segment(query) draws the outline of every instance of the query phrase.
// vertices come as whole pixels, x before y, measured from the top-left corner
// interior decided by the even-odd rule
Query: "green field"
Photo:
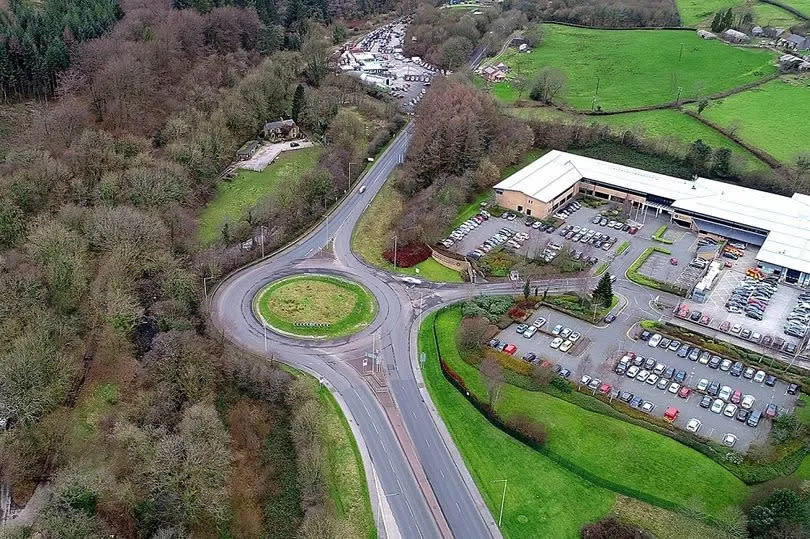
[[[754,19],[756,23],[764,27],[767,26],[789,28],[802,22],[798,17],[788,11],[782,9],[777,6],[760,2],[756,2],[751,8],[754,14]],[[794,2],[786,2],[786,4],[791,4]]]
[[[391,231],[394,223],[402,212],[404,203],[401,196],[392,185],[392,181],[387,181],[375,197],[370,206],[361,216],[353,233],[352,240],[352,250],[368,263],[393,273],[413,275],[435,282],[463,282],[459,272],[445,266],[430,258],[410,268],[396,268],[383,257],[383,253],[388,247],[393,234]]]
[[[673,503],[689,507],[699,506],[702,511],[713,516],[721,516],[727,506],[739,506],[747,494],[747,487],[727,470],[703,455],[673,440],[641,427],[614,418],[588,411],[542,392],[531,392],[507,384],[500,391],[496,407],[501,415],[505,417],[518,412],[525,413],[544,423],[549,433],[548,448],[596,475],[628,488],[665,499]],[[478,371],[461,359],[455,346],[455,333],[461,318],[459,308],[452,308],[438,313],[437,327],[443,357],[464,380],[471,391],[482,397],[487,394]],[[426,322],[423,346],[427,348],[430,329]],[[528,478],[533,471],[525,468],[522,473]]]
[[[226,222],[235,222],[243,218],[246,211],[253,208],[266,196],[274,192],[284,179],[298,176],[315,168],[322,151],[321,147],[312,147],[291,151],[283,152],[262,172],[239,170],[235,179],[229,182],[219,181],[216,195],[201,212],[199,238],[203,245],[208,246],[220,239],[222,227]]]
[[[740,0],[676,0],[676,4],[680,15],[682,26],[691,27],[696,27],[704,23],[709,24],[717,11],[724,10],[741,4]]]
[[[330,276],[310,274],[286,278],[269,284],[257,294],[254,304],[257,311],[270,327],[285,333],[307,337],[336,337],[355,333],[370,323],[376,315],[377,307],[374,297],[366,288],[356,283]],[[314,326],[306,325],[310,323],[323,324]]]
[[[586,29],[546,24],[543,44],[528,54],[521,54],[512,49],[491,61],[496,63],[502,61],[510,66],[512,76],[531,81],[534,73],[544,66],[553,66],[565,71],[568,79],[567,88],[558,99],[577,109],[590,109],[595,105],[606,111],[673,102],[677,97],[680,89],[681,98],[697,97],[725,90],[760,79],[776,70],[771,64],[775,55],[771,51],[735,48],[718,41],[700,39],[690,31],[613,31]],[[494,93],[502,101],[513,102],[519,93],[507,82],[494,84]],[[597,82],[600,87],[594,103]]]
[[[810,86],[806,82],[774,80],[760,87],[720,100],[712,102],[703,113],[705,117],[726,128],[738,127],[736,134],[743,140],[768,152],[782,162],[792,163],[800,152],[810,150],[810,124],[802,112],[810,110]]]
[[[627,113],[605,116],[584,116],[568,113],[550,107],[508,107],[507,112],[511,115],[524,119],[556,120],[566,122],[584,122],[588,124],[594,123],[607,125],[621,131],[630,130],[643,138],[658,138],[663,146],[670,140],[685,146],[700,139],[713,148],[729,148],[741,161],[745,169],[763,169],[767,166],[747,150],[722,134],[693,118],[674,109],[669,109]]]

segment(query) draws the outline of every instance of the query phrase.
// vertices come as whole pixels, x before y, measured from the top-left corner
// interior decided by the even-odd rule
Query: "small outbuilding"
[[[764,31],[762,27],[760,26],[754,26],[751,30],[751,34],[756,37],[759,37],[764,35]]]
[[[723,32],[723,39],[731,43],[744,43],[749,41],[750,37],[746,34],[742,32],[733,29],[729,29]]]
[[[260,148],[260,143],[254,139],[250,141],[246,142],[237,150],[236,155],[239,160],[243,160],[250,159],[256,152]]]
[[[713,33],[705,30],[699,29],[697,32],[698,36],[703,39],[715,39],[717,38],[716,34]]]

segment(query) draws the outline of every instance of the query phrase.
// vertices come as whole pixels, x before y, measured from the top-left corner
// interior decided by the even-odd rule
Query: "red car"
[[[670,422],[674,421],[677,417],[679,413],[678,409],[670,406],[666,410],[664,414],[664,418]]]
[[[719,329],[724,332],[728,332],[730,328],[730,321],[726,320],[720,325]]]
[[[737,390],[735,390],[732,394],[730,398],[731,403],[735,404],[736,405],[740,404],[741,399],[742,395],[741,391]]]
[[[633,226],[631,226],[628,232],[632,235],[634,235],[637,233],[638,229],[637,227]]]
[[[702,315],[704,316],[700,319],[699,323],[703,325],[709,325],[711,321],[711,316],[707,315]]]
[[[611,393],[612,387],[610,384],[605,383],[600,386],[598,390],[602,395],[607,395]]]
[[[679,262],[677,258],[672,257],[671,259],[670,257],[670,264],[676,266],[677,266]]]
[[[517,347],[513,344],[510,344],[505,347],[503,351],[508,354],[512,355],[517,351]]]
[[[691,389],[686,386],[682,386],[684,387],[681,387],[677,394],[678,394],[678,396],[685,399],[689,397],[691,393]]]

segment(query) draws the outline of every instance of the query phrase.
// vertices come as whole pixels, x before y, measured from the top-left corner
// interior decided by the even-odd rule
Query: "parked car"
[[[770,375],[767,375],[764,382],[766,386],[772,387],[775,385],[776,381],[776,377],[774,375],[768,374]]]
[[[721,413],[725,405],[724,401],[718,398],[719,399],[715,399],[711,406],[710,411],[714,413],[719,414]]]
[[[752,379],[755,373],[755,369],[752,367],[747,367],[743,373],[743,377],[747,379]]]
[[[761,416],[761,412],[758,410],[756,410],[752,412],[747,421],[746,424],[751,427],[757,427],[760,421]]]
[[[690,388],[686,386],[682,386],[678,392],[678,396],[682,398],[686,399],[690,396],[691,392]]]
[[[604,383],[599,388],[599,393],[603,395],[608,395],[611,393],[612,387],[610,384]]]
[[[787,393],[791,395],[797,395],[800,389],[800,386],[794,383],[790,383],[787,389]]]
[[[742,422],[746,422],[751,413],[751,411],[746,409],[740,408],[739,408],[734,418],[738,421]]]
[[[709,395],[704,395],[699,403],[700,407],[705,408],[709,408],[711,405],[713,401],[712,397]]]
[[[714,397],[718,395],[720,388],[719,382],[714,381],[710,383],[707,393],[708,394]]]
[[[732,403],[728,403],[725,407],[723,413],[726,417],[733,417],[736,413],[738,408],[737,405],[736,405]]]
[[[546,318],[540,317],[533,322],[533,325],[537,328],[541,328],[547,322]]]
[[[626,376],[629,378],[635,378],[637,374],[638,374],[640,370],[638,366],[632,365],[627,369]]]
[[[571,336],[572,330],[573,329],[566,327],[559,333],[559,336],[565,339],[567,339],[570,334]]]
[[[680,384],[676,383],[677,382],[673,382],[669,385],[668,390],[668,392],[673,394],[677,394],[680,389]]]
[[[664,337],[660,334],[656,333],[649,338],[648,345],[651,347],[657,347],[663,338]]]
[[[506,354],[512,355],[517,351],[517,347],[513,344],[509,344],[504,348],[503,352],[508,353]]]
[[[532,338],[538,330],[538,328],[532,325],[533,326],[528,326],[528,327],[523,333],[524,338]]]
[[[763,370],[758,370],[755,375],[753,379],[754,383],[761,383],[765,380],[766,374]]]
[[[771,419],[777,416],[778,408],[774,403],[769,403],[766,408],[765,411],[765,416]]]
[[[735,404],[740,404],[742,397],[742,392],[738,390],[734,390],[731,395],[730,399],[730,403],[731,402]]]
[[[550,346],[553,349],[558,349],[563,342],[565,340],[559,337],[557,337],[551,341]]]
[[[644,401],[640,408],[641,411],[648,414],[652,413],[655,407],[655,404],[649,401]]]
[[[709,385],[709,380],[705,378],[701,378],[696,386],[696,390],[700,392],[703,392],[707,390]]]
[[[580,379],[579,383],[583,385],[588,386],[592,379],[589,375],[583,375]]]
[[[560,351],[565,352],[569,351],[573,345],[573,344],[570,340],[566,340],[560,345],[559,349]]]
[[[746,395],[742,398],[740,406],[744,409],[748,409],[750,410],[753,406],[755,400],[754,396],[750,395]]]
[[[737,436],[731,433],[726,433],[723,438],[722,443],[724,445],[728,447],[734,447],[737,441]]]
[[[691,418],[687,423],[686,428],[689,432],[696,433],[700,430],[702,422],[696,418]]]
[[[718,395],[718,399],[719,398],[725,401],[728,401],[731,395],[732,391],[732,389],[728,386],[722,386]]]

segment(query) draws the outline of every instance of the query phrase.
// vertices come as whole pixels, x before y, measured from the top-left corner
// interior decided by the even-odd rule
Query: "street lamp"
[[[501,525],[504,507],[505,495],[508,483],[508,479],[502,479],[493,481],[496,483],[501,482],[505,483],[503,489],[498,522],[499,528]]]
[[[354,163],[355,166],[357,163],[348,162],[348,167],[347,186],[347,190],[351,185],[351,167]]]

